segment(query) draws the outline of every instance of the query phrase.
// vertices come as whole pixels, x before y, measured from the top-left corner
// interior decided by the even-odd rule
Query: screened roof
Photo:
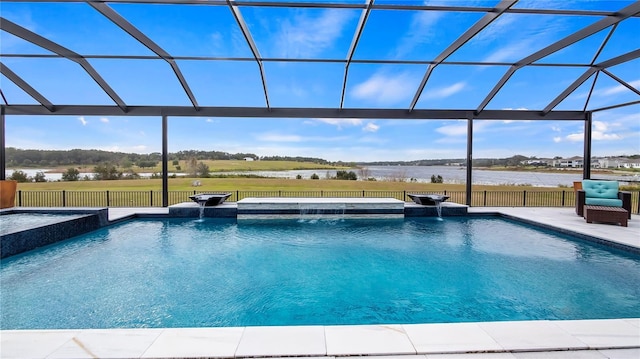
[[[3,1],[1,5],[1,84],[2,98],[5,114],[226,116],[249,117],[298,117],[584,119],[583,112],[640,104],[640,44],[636,33],[640,27],[640,1],[426,1],[402,0],[322,1],[119,0],[115,1]]]

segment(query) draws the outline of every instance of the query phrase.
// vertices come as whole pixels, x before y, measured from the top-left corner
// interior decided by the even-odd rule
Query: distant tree
[[[187,169],[190,175],[194,177],[197,177],[197,169],[198,163],[196,157],[192,157],[187,160]]]
[[[80,173],[78,169],[74,168],[68,168],[62,175],[62,181],[78,181]]]
[[[315,180],[319,180],[319,176],[315,173],[313,173],[310,177],[310,179]]]
[[[362,178],[369,178],[371,177],[371,173],[368,167],[361,167],[358,169],[359,177]]]
[[[355,172],[351,171],[348,172],[346,171],[341,170],[336,172],[336,176],[335,178],[339,180],[357,180],[357,176]]]
[[[515,155],[511,157],[505,159],[506,163],[506,166],[521,166],[523,161],[525,161],[529,159],[528,157],[520,155]]]
[[[431,183],[443,183],[443,177],[440,175],[432,175],[431,178]]]
[[[172,163],[173,166],[179,166],[179,160],[173,160]]]
[[[132,170],[133,169],[129,169],[122,173],[122,178],[127,179],[140,179],[140,175]]]
[[[28,182],[30,181],[29,177],[27,175],[24,171],[19,170],[15,170],[10,177],[7,178],[10,180],[14,180],[21,183]]]
[[[181,171],[181,166],[177,165],[178,166],[175,166],[176,171]]]
[[[141,160],[136,163],[137,166],[141,168],[151,168],[156,166],[157,165],[157,161],[149,160]]]
[[[210,177],[209,171],[210,172],[209,166],[202,162],[199,162],[196,167],[196,175],[197,177],[206,178]]]
[[[118,171],[114,165],[110,164],[100,164],[102,165],[95,166],[93,170],[94,174],[94,180],[116,180],[122,178],[122,172]]]
[[[44,172],[40,171],[38,171],[33,178],[34,181],[37,182],[45,182],[47,181]]]
[[[302,179],[302,175],[298,174],[296,177],[296,179]]]
[[[120,162],[120,166],[126,169],[131,168],[133,164],[133,163],[129,158],[125,158]]]

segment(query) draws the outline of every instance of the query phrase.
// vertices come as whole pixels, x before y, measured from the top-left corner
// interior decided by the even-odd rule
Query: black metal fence
[[[162,207],[162,191],[157,190],[141,191],[27,191],[19,190],[16,194],[16,205],[23,207]],[[575,207],[575,194],[574,190],[550,191],[472,191],[471,206],[478,207]],[[270,197],[339,198],[355,197],[368,198],[393,198],[405,201],[410,201],[406,191],[373,191],[369,190],[351,191],[320,190],[316,191],[287,191],[283,190],[265,191],[238,191],[232,191],[228,201],[234,202],[249,197]],[[205,191],[169,191],[168,196],[169,205],[190,201],[189,196],[200,193]],[[441,192],[427,192],[441,194],[449,196],[449,202],[465,204],[466,200],[466,191],[443,191]],[[632,191],[632,213],[636,214],[640,213],[640,191]]]

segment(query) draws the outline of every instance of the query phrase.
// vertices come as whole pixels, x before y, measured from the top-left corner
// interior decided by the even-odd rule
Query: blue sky
[[[169,151],[192,149],[255,153],[261,156],[278,155],[307,156],[346,161],[407,160],[466,157],[466,121],[341,119],[269,119],[170,117],[169,122]],[[362,11],[353,9],[291,9],[264,7],[240,7],[241,12],[262,57],[320,59],[345,59]],[[6,116],[6,146],[34,149],[56,149],[89,148],[140,153],[161,151],[161,119],[152,117],[30,116]],[[173,56],[253,57],[227,6],[109,4],[112,8]],[[479,12],[432,12],[373,10],[354,54],[354,59],[432,60],[484,14]],[[86,3],[0,3],[2,16],[71,50],[86,55],[154,55]],[[600,19],[596,16],[557,16],[506,13],[446,60],[453,61],[514,62]],[[568,121],[474,121],[474,157],[506,157],[516,154],[543,157],[582,155],[584,123]],[[266,62],[264,66],[271,107],[339,107],[345,63],[323,64],[280,62]],[[256,62],[177,60],[179,66],[201,106],[266,106]],[[161,60],[88,59],[91,64],[128,105],[191,105],[168,64]],[[2,57],[2,62],[55,104],[113,105],[112,101],[78,65],[65,59]],[[349,108],[408,108],[427,65],[359,64],[350,65],[344,107]],[[509,67],[441,65],[436,68],[418,102],[416,109],[475,109]],[[541,110],[586,70],[578,67],[533,67],[518,70],[486,108]],[[593,154],[598,156],[640,154],[640,104],[594,113]],[[640,17],[621,22],[596,62],[600,62],[640,48]],[[540,63],[589,63],[608,33],[607,29],[542,59]],[[638,100],[639,96],[602,73],[596,83],[587,109]],[[613,10],[629,5],[631,1],[534,1],[519,1],[514,7]],[[48,54],[49,52],[3,31],[0,35],[0,53]],[[640,89],[640,59],[610,68],[609,72]],[[558,106],[557,110],[582,110],[592,83],[590,79]],[[1,88],[9,104],[33,104],[37,103],[2,75]],[[438,5],[493,6],[499,1],[404,1],[378,0],[375,4],[398,3]]]

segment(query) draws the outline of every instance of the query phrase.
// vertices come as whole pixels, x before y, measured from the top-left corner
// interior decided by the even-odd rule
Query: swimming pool
[[[540,319],[636,318],[639,312],[640,257],[636,255],[492,217],[459,217],[438,221],[433,218],[394,220],[356,220],[325,222],[273,221],[238,225],[234,220],[206,219],[201,222],[188,219],[136,220],[105,228],[65,242],[3,261],[0,276],[2,291],[2,329],[253,326],[262,325],[421,323]]]

